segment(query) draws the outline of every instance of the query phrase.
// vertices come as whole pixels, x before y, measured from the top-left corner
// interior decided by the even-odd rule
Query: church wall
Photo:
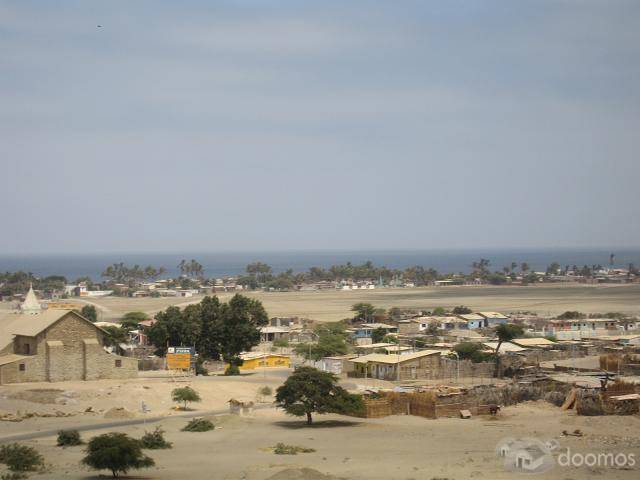
[[[110,354],[103,349],[103,333],[92,325],[72,314],[68,314],[36,337],[17,337],[9,350],[1,353],[11,353],[24,354],[24,345],[29,343],[31,352],[38,352],[25,359],[0,367],[0,383],[10,383],[48,381],[54,382],[70,380],[89,380],[115,378],[133,378],[137,376],[137,359]],[[19,364],[25,365],[22,371]]]

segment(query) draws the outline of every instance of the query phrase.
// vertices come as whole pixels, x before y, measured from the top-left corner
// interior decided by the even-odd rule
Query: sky
[[[640,246],[640,2],[632,0],[383,1],[57,1],[0,0],[0,203],[4,217],[0,229],[0,254],[339,249],[388,249]]]

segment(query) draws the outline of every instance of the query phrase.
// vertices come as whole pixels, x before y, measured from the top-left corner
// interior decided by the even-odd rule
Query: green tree
[[[189,402],[200,402],[201,398],[197,391],[188,386],[180,388],[177,388],[172,391],[172,400],[177,403],[183,403],[183,410],[187,410],[187,406]]]
[[[453,350],[457,353],[460,360],[470,360],[475,363],[478,363],[491,360],[493,359],[493,355],[484,351],[482,344],[473,342],[462,342],[454,346]]]
[[[125,344],[129,342],[128,332],[126,329],[113,326],[109,325],[101,328],[106,334],[104,338],[105,345],[108,346],[116,347],[120,344]]]
[[[377,328],[372,331],[372,343],[378,343],[382,342],[387,333],[386,329],[382,328]]]
[[[329,322],[318,326],[315,330],[317,341],[316,343],[303,343],[296,345],[295,352],[308,360],[318,360],[326,356],[343,355],[348,353],[349,347],[347,343],[347,338],[346,325],[342,322]]]
[[[514,339],[523,334],[523,330],[521,326],[512,324],[501,324],[496,327],[495,331],[498,341],[495,351],[495,368],[494,377],[498,377],[500,370],[500,358],[499,351],[501,346],[504,342],[508,342]]]
[[[260,301],[236,294],[229,302],[221,306],[221,323],[219,329],[219,350],[222,357],[232,368],[228,369],[227,374],[239,374],[237,367],[243,363],[239,357],[241,352],[248,351],[260,342],[260,327],[268,324],[268,315]]]
[[[247,265],[246,270],[247,274],[252,277],[255,278],[258,285],[264,285],[271,277],[272,268],[268,265],[264,263],[260,262],[255,262]]]
[[[447,311],[444,307],[437,307],[433,309],[432,315],[437,316],[446,316],[448,312]]]
[[[247,351],[260,342],[260,327],[268,324],[268,315],[260,302],[237,293],[228,303],[221,303],[217,297],[207,296],[198,304],[190,305],[181,310],[173,305],[155,316],[157,322],[147,330],[148,337],[159,355],[165,355],[167,346],[195,346],[197,351],[206,358],[218,359],[221,357],[232,365],[240,365],[239,353]]]
[[[136,329],[141,322],[149,319],[149,315],[144,312],[138,311],[134,311],[125,313],[120,321],[122,327],[129,329]]]
[[[44,460],[42,456],[35,448],[15,443],[0,446],[0,462],[6,465],[12,472],[21,472],[34,471],[44,466]],[[14,478],[26,478],[24,477],[18,477],[14,475]]]
[[[97,310],[95,306],[93,305],[84,305],[80,311],[80,314],[85,318],[95,323],[97,321],[98,317]]]
[[[582,313],[578,311],[565,311],[564,313],[560,314],[557,318],[562,320],[577,319],[582,319],[586,318],[586,314]]]
[[[373,316],[376,311],[376,309],[372,304],[368,303],[357,303],[352,306],[351,311],[355,312],[355,316],[354,319],[359,320],[363,322],[371,322]]]
[[[330,373],[321,371],[311,367],[298,367],[292,375],[288,377],[284,384],[277,389],[276,398],[277,405],[285,410],[288,414],[296,416],[306,416],[307,425],[312,425],[312,413],[322,414],[326,413],[353,414],[360,412],[363,408],[361,396],[353,395],[337,385],[337,377]]]
[[[143,454],[140,442],[130,437],[123,433],[112,432],[94,437],[89,442],[86,451],[86,455],[81,462],[95,470],[110,470],[114,478],[122,474],[126,474],[129,470],[135,469],[147,468],[156,465],[153,459]]]
[[[471,314],[472,310],[464,305],[460,305],[453,308],[452,312],[454,315],[458,315]]]

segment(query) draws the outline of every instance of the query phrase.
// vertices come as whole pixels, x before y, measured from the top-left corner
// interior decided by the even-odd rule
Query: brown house
[[[0,318],[0,384],[30,382],[104,379],[109,378],[131,378],[137,376],[137,360],[112,354],[104,349],[105,332],[76,312],[68,310],[39,310],[35,303],[35,296],[31,289],[20,313],[9,313]]]
[[[361,377],[374,378],[393,381],[398,380],[433,379],[439,377],[441,358],[440,360],[441,351],[435,350],[426,350],[422,351],[398,355],[390,354],[371,354],[357,357],[348,361],[353,364],[353,376]]]

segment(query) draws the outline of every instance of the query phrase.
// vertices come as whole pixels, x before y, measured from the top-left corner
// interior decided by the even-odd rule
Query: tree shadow
[[[314,421],[310,426],[304,421],[295,421],[280,421],[274,422],[274,425],[282,428],[293,429],[313,429],[330,428],[353,427],[362,425],[362,422],[358,421],[336,420],[326,420]]]

